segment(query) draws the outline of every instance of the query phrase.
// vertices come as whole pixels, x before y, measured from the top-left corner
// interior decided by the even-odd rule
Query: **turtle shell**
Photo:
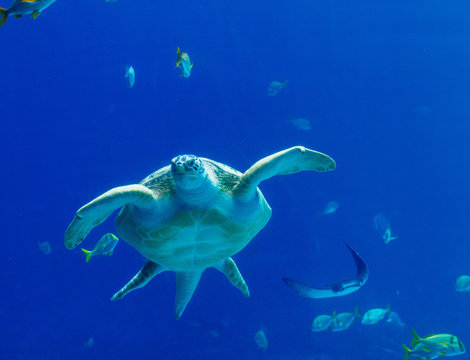
[[[125,206],[116,219],[115,225],[119,237],[134,247],[146,258],[175,271],[185,271],[210,267],[242,250],[270,219],[271,210],[259,188],[252,199],[242,201],[232,194],[232,190],[239,180],[242,174],[228,166],[205,158],[200,158],[208,178],[201,187],[189,190],[182,190],[177,185],[176,175],[171,166],[167,166],[151,174],[140,183],[152,191],[158,199],[152,208],[143,210],[131,204]]]

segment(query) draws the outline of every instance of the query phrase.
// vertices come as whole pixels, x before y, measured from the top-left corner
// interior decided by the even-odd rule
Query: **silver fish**
[[[311,125],[310,121],[306,118],[293,118],[295,119],[290,119],[286,121],[297,128],[297,129],[302,130],[311,130]]]
[[[288,81],[281,82],[277,81],[272,81],[269,86],[268,88],[267,95],[269,96],[273,96],[277,95],[280,91],[286,88]]]
[[[126,66],[125,79],[126,77],[128,82],[129,88],[131,88],[134,86],[135,80],[135,72],[132,66]]]

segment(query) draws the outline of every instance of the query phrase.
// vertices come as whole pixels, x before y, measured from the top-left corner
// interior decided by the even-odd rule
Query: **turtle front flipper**
[[[117,187],[110,190],[79,209],[76,214],[72,222],[69,226],[65,234],[65,248],[72,249],[82,242],[83,240],[93,228],[97,226],[107,219],[113,212],[127,204],[132,204],[140,208],[146,208],[154,206],[157,199],[152,191],[141,185],[129,185],[127,186]]]
[[[188,271],[186,272],[176,272],[176,285],[175,308],[175,314],[176,320],[180,318],[190,300],[200,280],[201,275],[203,271]]]
[[[245,297],[249,297],[250,295],[248,287],[246,283],[232,258],[228,258],[223,260],[220,264],[214,267],[225,275],[231,283],[233,285],[241,291]]]
[[[121,299],[127,294],[132,291],[142,287],[146,285],[151,279],[160,273],[168,270],[164,266],[157,264],[149,260],[142,268],[122,289],[115,293],[111,299],[112,301],[116,300]]]
[[[319,152],[311,150],[301,146],[297,146],[279,152],[266,157],[260,160],[250,167],[241,177],[239,183],[233,188],[233,194],[243,200],[250,200],[254,195],[259,184],[263,181],[271,177],[278,175],[284,175],[296,173],[302,171],[311,170],[321,172],[334,170],[336,167],[335,161],[329,156]]]

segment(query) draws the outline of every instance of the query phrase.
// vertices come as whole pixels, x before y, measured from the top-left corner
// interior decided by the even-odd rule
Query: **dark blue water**
[[[456,334],[470,347],[468,294],[454,292],[455,278],[469,272],[470,148],[470,6],[465,1],[363,2],[341,1],[164,1],[70,2],[59,0],[35,20],[10,18],[0,32],[1,245],[0,359],[394,359],[402,357],[402,343],[410,344],[412,326],[422,335],[441,332]],[[165,273],[119,302],[108,299],[136,273],[146,260],[122,240],[111,257],[94,258],[87,264],[81,251],[64,249],[63,235],[77,208],[115,186],[136,183],[183,152],[207,157],[244,171],[261,157],[294,145],[302,145],[331,155],[338,165],[332,173],[305,173],[273,178],[259,185],[274,211],[268,226],[241,252],[234,257],[252,292],[247,300],[217,271],[207,270],[180,321],[173,320],[174,274]],[[370,266],[370,277],[363,289],[346,297],[321,300],[301,298],[280,280],[284,275],[319,286],[354,274],[354,265],[344,241],[358,251]],[[388,303],[407,325],[402,328],[382,322],[370,327],[357,321],[346,332],[311,333],[311,323],[315,315],[383,307]],[[374,216],[381,212],[387,215],[396,239],[386,246],[372,224]],[[189,53],[194,66],[190,79],[180,77],[174,63],[177,46]],[[114,231],[112,218],[88,237],[83,246],[90,249],[103,233]],[[288,80],[288,87],[273,98],[266,95],[269,82]],[[263,327],[270,343],[264,353],[254,343],[254,334]],[[316,215],[330,199],[340,203],[337,213],[326,216]],[[300,116],[310,119],[312,130],[301,130],[286,121]],[[136,85],[129,90],[124,77],[125,65],[134,65]],[[47,256],[38,249],[37,242],[49,241],[53,251]],[[91,336],[95,345],[83,347]]]

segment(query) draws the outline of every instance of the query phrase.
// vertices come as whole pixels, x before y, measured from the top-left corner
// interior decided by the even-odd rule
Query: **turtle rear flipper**
[[[142,287],[146,285],[151,279],[160,273],[166,271],[167,268],[151,261],[148,261],[142,268],[123,288],[113,295],[111,299],[112,301],[116,300],[121,299],[127,294],[132,291]]]
[[[248,287],[246,283],[232,258],[228,258],[223,260],[220,264],[214,267],[228,277],[227,278],[236,288],[240,290],[245,297],[249,297],[250,295]]]
[[[64,240],[66,248],[72,249],[79,245],[92,229],[100,224],[104,221],[116,210],[127,204],[132,204],[140,208],[148,208],[154,206],[157,199],[152,191],[141,185],[126,185],[128,186],[117,187],[110,190],[95,199],[78,210],[72,222],[69,226],[65,234]]]
[[[333,159],[322,153],[311,150],[301,146],[297,146],[279,152],[266,157],[260,160],[250,167],[242,176],[239,182],[233,189],[233,194],[243,200],[250,200],[254,195],[259,184],[263,181],[271,177],[278,175],[284,175],[296,173],[302,171],[311,170],[321,172],[330,171],[335,169],[336,165]]]

